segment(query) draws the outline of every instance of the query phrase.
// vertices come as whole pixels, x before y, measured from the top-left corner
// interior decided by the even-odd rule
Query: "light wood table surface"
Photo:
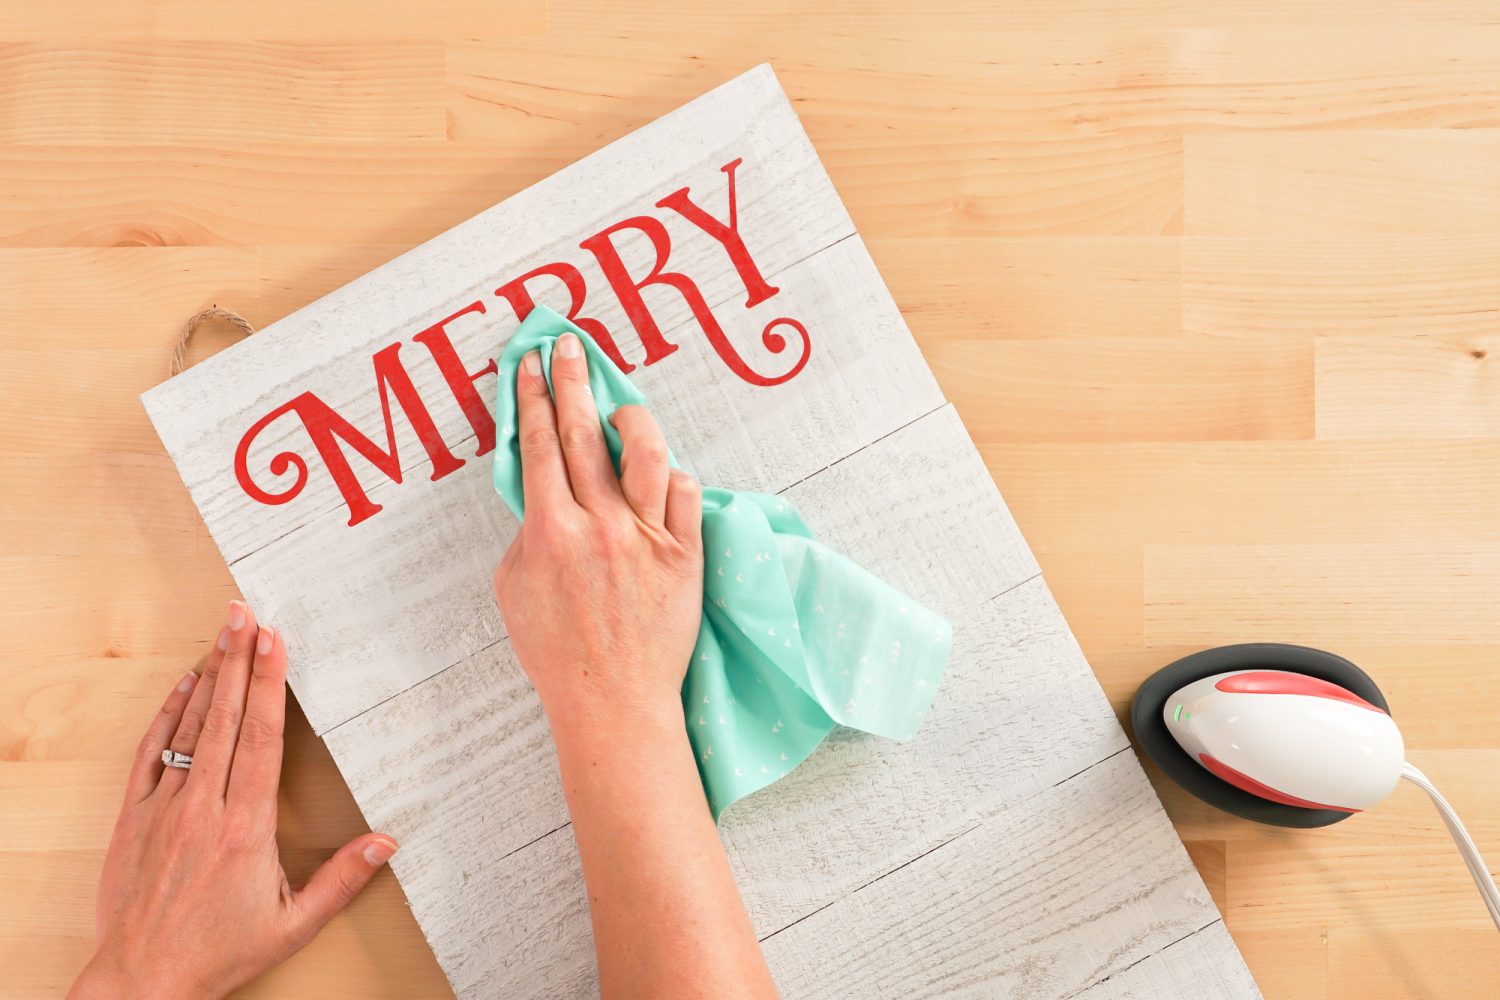
[[[958,405],[1110,697],[1122,711],[1143,677],[1183,653],[1232,640],[1299,640],[1351,656],[1386,689],[1415,761],[1446,791],[1491,859],[1500,862],[1500,57],[1500,10],[1493,1],[1104,0],[725,2],[714,0],[441,0],[425,3],[61,0],[0,6],[0,935],[0,994],[58,997],[91,950],[93,891],[130,751],[162,694],[213,637],[235,587],[136,399],[161,378],[182,321],[215,302],[264,325],[758,62],[772,61],[950,399]],[[1215,813],[1158,780],[1159,791],[1268,999],[1493,997],[1500,993],[1500,941],[1433,809],[1414,788],[1331,830],[1264,830]],[[256,997],[443,997],[447,987],[388,873],[310,948],[244,993]],[[295,876],[364,825],[327,754],[296,719],[285,767],[282,840]]]

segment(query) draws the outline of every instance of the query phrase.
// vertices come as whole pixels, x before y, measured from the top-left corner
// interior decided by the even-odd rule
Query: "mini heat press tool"
[[[1202,651],[1171,664],[1144,682],[1132,704],[1132,721],[1142,749],[1172,778],[1201,800],[1246,819],[1278,826],[1308,828],[1329,825],[1381,802],[1404,777],[1431,797],[1459,848],[1494,922],[1500,929],[1500,892],[1476,847],[1453,809],[1422,772],[1404,759],[1404,742],[1378,686],[1355,664],[1327,652],[1285,644],[1241,644]]]

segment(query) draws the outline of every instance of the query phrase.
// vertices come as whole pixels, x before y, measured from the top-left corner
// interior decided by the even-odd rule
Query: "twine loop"
[[[256,331],[255,327],[247,320],[235,312],[215,306],[200,310],[189,318],[174,347],[169,368],[169,376],[179,375],[187,367],[186,356],[189,342],[194,332],[201,323],[211,320],[226,322],[241,330],[246,336],[253,335]]]

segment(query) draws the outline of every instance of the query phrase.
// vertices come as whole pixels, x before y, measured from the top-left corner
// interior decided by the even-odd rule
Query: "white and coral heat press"
[[[1207,803],[1253,821],[1304,828],[1328,825],[1380,803],[1404,778],[1422,788],[1432,799],[1459,848],[1494,922],[1500,929],[1500,893],[1474,843],[1447,801],[1417,768],[1405,761],[1405,743],[1382,695],[1369,676],[1348,661],[1322,651],[1280,644],[1246,644],[1208,650],[1178,661],[1149,678],[1132,703],[1132,718],[1141,747],[1168,775]]]

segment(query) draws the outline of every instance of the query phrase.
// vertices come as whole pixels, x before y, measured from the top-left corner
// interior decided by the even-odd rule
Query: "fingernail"
[[[582,354],[581,342],[573,333],[568,333],[557,339],[557,349],[560,356],[570,359],[578,358]]]
[[[176,687],[178,692],[185,693],[191,690],[196,683],[197,675],[192,672],[187,672],[178,683]]]
[[[265,655],[270,653],[274,642],[274,630],[268,627],[262,627],[259,631],[256,649],[257,655]]]
[[[215,644],[218,651],[222,652],[226,650],[228,641],[229,631],[227,626],[221,627]]]
[[[524,356],[522,364],[525,372],[530,375],[537,376],[541,374],[541,360],[539,351],[534,350],[529,352]]]
[[[370,842],[363,851],[363,855],[368,864],[374,867],[378,867],[385,864],[398,850],[398,846],[392,841],[381,839],[377,839]]]
[[[237,631],[245,626],[247,618],[247,606],[242,602],[236,600],[229,603],[229,626],[231,630]]]

